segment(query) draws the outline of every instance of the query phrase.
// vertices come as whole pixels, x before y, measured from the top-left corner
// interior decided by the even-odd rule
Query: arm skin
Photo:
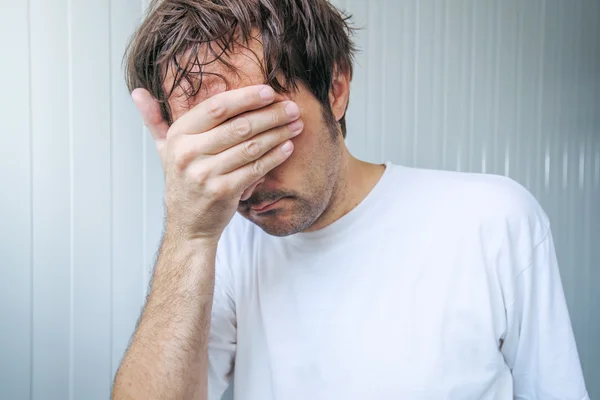
[[[182,399],[207,400],[208,339],[213,296],[216,243],[184,241],[177,239],[175,235],[166,234],[162,244],[154,274],[150,293],[133,339],[116,376],[112,398],[116,400],[135,399]]]

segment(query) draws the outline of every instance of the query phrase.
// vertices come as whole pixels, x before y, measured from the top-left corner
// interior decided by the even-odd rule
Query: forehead
[[[198,92],[194,97],[188,98],[185,93],[191,89],[188,81],[182,80],[179,86],[175,88],[169,100],[173,122],[187,111],[206,99],[224,91],[264,83],[265,78],[262,66],[263,55],[263,49],[259,40],[252,38],[246,46],[237,43],[227,55],[220,56],[234,68],[229,68],[219,59],[214,56],[207,45],[199,47],[197,58],[202,65],[201,71],[202,75],[202,83]],[[174,63],[170,63],[163,86],[164,93],[169,93],[175,81],[178,66]],[[178,60],[178,64],[184,66],[193,54],[189,51]],[[197,64],[190,70],[197,78],[200,68]],[[219,47],[213,46],[213,50],[219,51]]]

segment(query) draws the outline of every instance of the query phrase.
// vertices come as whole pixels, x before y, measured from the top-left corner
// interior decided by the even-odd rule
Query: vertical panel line
[[[588,172],[588,177],[585,182],[584,203],[584,210],[582,215],[584,222],[584,253],[585,257],[584,261],[585,271],[585,297],[584,301],[587,306],[587,311],[586,326],[585,330],[586,334],[586,341],[585,345],[589,348],[591,344],[590,339],[590,326],[592,323],[592,293],[591,288],[593,280],[592,265],[592,255],[593,249],[591,243],[591,238],[593,234],[592,229],[592,223],[591,223],[593,212],[591,208],[592,188],[591,180],[589,178],[589,168],[591,167],[590,156],[592,152],[593,138],[588,136],[587,156],[585,162]]]
[[[369,149],[368,143],[370,138],[369,125],[369,119],[371,108],[369,105],[369,97],[370,93],[369,89],[370,85],[369,78],[370,56],[369,52],[372,50],[372,46],[369,46],[369,32],[372,8],[370,5],[373,3],[369,2],[366,7],[366,25],[367,29],[364,30],[365,35],[365,39],[364,41],[366,49],[366,53],[364,59],[364,68],[366,80],[366,89],[365,89],[367,100],[365,103],[365,117],[363,120],[364,123],[363,128],[363,139],[364,137],[363,149]]]
[[[443,27],[442,44],[443,48],[442,57],[443,58],[442,63],[443,67],[442,71],[443,89],[442,125],[442,167],[447,169],[447,149],[448,133],[447,129],[448,111],[448,74],[447,70],[448,66],[448,39],[449,31],[448,33],[449,19],[448,6],[447,2],[444,2],[443,21],[444,26]]]
[[[600,118],[598,119],[599,123],[596,128],[596,132],[594,132],[594,122],[596,118],[592,119],[592,126],[589,134],[597,140],[591,142],[596,144],[595,145],[594,175],[594,189],[600,189]],[[593,101],[593,109],[597,110],[600,109],[600,80],[596,80],[596,85],[598,86]],[[595,46],[595,50],[591,58],[596,61],[600,70],[600,46]],[[600,27],[597,23],[596,28],[596,38],[600,37]],[[600,20],[600,6],[597,7],[597,20]],[[598,230],[600,233],[600,226],[598,226]],[[592,177],[592,173],[590,172],[589,176]],[[600,193],[598,193],[599,197]]]
[[[542,153],[542,132],[544,101],[544,66],[546,63],[546,43],[545,39],[546,19],[546,0],[541,0],[541,6],[540,37],[540,56],[538,74],[538,86],[537,97],[538,107],[536,140],[536,151]],[[547,165],[548,156],[545,156],[544,175],[544,184],[547,191],[549,169]]]
[[[555,97],[555,111],[554,115],[555,121],[555,128],[553,142],[556,151],[557,165],[560,154],[560,145],[562,141],[562,134],[563,114],[561,102],[565,97],[564,72],[564,57],[558,56],[557,75],[558,75],[556,83],[557,90],[557,94]],[[559,49],[565,49],[564,30],[564,14],[559,12],[558,15],[558,42],[555,46]],[[560,171],[557,171],[556,183],[557,198],[560,198],[561,177],[560,172],[564,173],[564,169]]]
[[[471,172],[474,168],[473,163],[471,162],[474,151],[474,129],[475,121],[474,115],[475,81],[475,40],[476,34],[475,30],[476,12],[476,6],[477,2],[476,2],[471,6],[470,21],[471,25],[470,40],[470,50],[469,54],[470,58],[470,72],[469,117],[469,157],[466,158],[469,159],[468,168]],[[483,154],[481,158],[484,158]]]
[[[505,144],[504,161],[504,175],[509,177],[511,172],[511,146],[513,143],[513,135],[515,135],[514,130],[516,129],[518,116],[515,116],[514,121],[509,128],[509,131],[504,133],[506,138]],[[519,97],[518,83],[519,63],[520,62],[519,45],[520,38],[518,22],[517,23],[517,29],[515,43],[517,47],[517,54],[514,65],[514,70],[516,77],[513,81],[511,85],[514,84],[516,101],[515,102],[516,105],[520,100]],[[518,105],[515,107],[518,108]]]
[[[147,173],[146,134],[147,133],[142,125],[142,214],[142,242],[143,240],[142,249],[143,252],[142,257],[142,299],[144,299],[146,294],[147,284],[146,270],[148,261],[147,252],[147,199]],[[142,15],[146,14],[146,0],[141,0],[142,10]]]
[[[420,41],[420,11],[419,0],[414,0],[415,8],[415,23],[414,46],[413,70],[414,74],[413,88],[414,98],[413,97],[414,105],[413,111],[412,154],[412,165],[416,167],[417,165],[417,156],[419,121],[419,91],[418,87],[419,81],[419,61],[420,53],[419,49]]]
[[[493,88],[493,144],[491,148],[497,151],[498,147],[499,127],[499,110],[500,106],[499,95],[499,81],[500,43],[500,2],[495,2],[494,39],[494,52],[493,75],[493,79],[494,83]],[[499,160],[495,160],[499,165]]]
[[[584,299],[590,299],[590,285],[584,283],[589,283],[591,274],[589,263],[585,262],[589,251],[587,230],[587,223],[590,219],[581,214],[587,212],[587,197],[584,191],[585,165],[585,137],[580,138],[579,160],[579,169],[578,173],[579,185],[583,199],[582,209],[579,208],[574,197],[577,193],[575,189],[571,190],[571,197],[569,201],[571,207],[575,218],[579,215],[580,217],[584,217],[583,244],[583,254],[584,258],[583,267],[583,279],[584,284],[582,290]],[[583,6],[582,2],[576,2],[575,6],[577,7],[576,16],[577,26],[581,27],[577,31],[575,41],[576,43],[578,66],[576,70],[576,78],[577,96],[575,100],[576,113],[575,124],[575,130],[583,135],[582,128],[582,121],[584,117],[581,112],[582,94],[582,67],[586,59],[582,51],[584,25],[583,10]],[[583,338],[583,346],[588,347],[589,317],[589,307],[585,307],[579,312],[582,312]],[[576,248],[577,244],[574,237],[577,233],[577,227],[574,226],[574,220],[570,218],[569,222],[571,234],[569,236],[570,249]],[[572,254],[574,261],[581,261],[581,252],[577,251]],[[588,354],[582,354],[583,362],[587,362]],[[573,151],[578,151],[574,145]]]
[[[431,131],[433,138],[430,145],[437,145],[439,124],[438,105],[439,105],[438,100],[441,96],[436,96],[440,84],[439,77],[436,72],[439,71],[438,62],[439,53],[437,43],[438,38],[440,35],[438,30],[439,24],[439,5],[437,0],[433,4],[433,18],[432,37],[433,35],[431,54],[433,68],[430,69],[430,74],[429,78],[432,83],[430,87],[430,95],[432,100],[431,105],[431,115],[433,116],[431,126]],[[435,160],[435,167],[439,167],[439,160]]]
[[[582,39],[583,23],[583,6],[581,2],[576,3],[577,11],[577,25],[581,27],[581,28],[577,30],[576,43],[575,49],[578,49],[578,67],[576,70],[576,76],[577,88],[583,88],[582,87],[582,75],[581,71],[585,58],[581,52],[583,37]],[[575,130],[582,133],[582,122],[583,116],[581,112],[582,94],[583,90],[582,89],[578,89],[575,104],[577,112],[577,116],[575,119]],[[580,139],[579,180],[580,189],[583,189],[584,171],[584,148],[585,144],[584,139]]]
[[[523,29],[523,11],[518,12],[518,13],[517,22],[516,42],[517,50],[517,56],[515,68],[516,70],[516,85],[515,120],[513,133],[507,137],[512,137],[511,143],[514,147],[513,162],[511,163],[515,166],[514,171],[519,171],[521,174],[523,169],[520,161],[520,157],[521,153],[520,148],[523,142],[519,140],[522,127],[522,105],[523,101],[522,97],[523,81],[523,72],[524,46],[522,38],[524,36]],[[529,186],[529,182],[526,181],[526,185]]]
[[[110,265],[109,270],[110,279],[109,288],[109,372],[109,386],[111,385],[112,379],[113,349],[113,328],[114,322],[113,318],[114,290],[114,232],[113,233],[114,225],[114,188],[113,184],[114,180],[113,151],[114,136],[113,121],[113,106],[112,101],[113,97],[112,50],[112,15],[111,0],[107,0],[108,14],[108,53],[109,99],[108,103],[109,111],[109,169],[110,199],[109,203],[110,227],[109,231],[110,236],[109,245],[109,261]]]
[[[146,279],[146,271],[148,259],[147,254],[147,219],[146,221],[147,213],[147,170],[146,139],[146,132],[144,128],[142,128],[142,197],[142,264],[142,298],[145,298],[147,284]]]
[[[70,200],[69,211],[70,215],[69,228],[69,271],[70,277],[69,300],[69,310],[70,308],[69,320],[69,400],[73,400],[74,390],[74,140],[73,101],[73,21],[72,0],[68,0],[67,3],[68,69],[68,100],[69,142],[69,192]]]
[[[569,142],[566,138],[565,141],[563,149],[563,160],[562,181],[562,188],[565,192],[568,187],[568,183],[569,163]]]
[[[600,151],[596,151],[596,158],[594,168],[595,172],[594,175],[594,186],[595,186],[597,190],[600,186]]]
[[[581,145],[580,143],[579,160],[579,189],[583,191],[584,190],[585,178],[585,145],[583,141],[583,139]]]
[[[379,161],[387,162],[385,151],[385,146],[387,133],[386,114],[385,109],[387,90],[386,91],[387,85],[382,83],[381,98],[381,116],[380,114],[382,128],[380,136],[381,137],[380,146],[380,154]],[[382,20],[383,34],[381,55],[382,59],[381,67],[383,76],[385,81],[386,74],[387,56],[386,58],[388,40],[387,39],[388,36],[387,31],[387,6],[388,0],[383,0],[383,9]]]
[[[30,278],[30,302],[31,306],[30,313],[30,350],[29,391],[30,400],[33,400],[34,359],[34,288],[35,275],[34,274],[34,253],[35,249],[34,242],[34,206],[33,202],[34,196],[34,187],[33,178],[34,172],[33,153],[33,125],[32,96],[33,92],[32,85],[32,25],[31,0],[27,0],[27,32],[28,60],[28,77],[29,81],[28,92],[28,104],[29,108],[28,112],[29,124],[29,164],[30,172],[29,180],[30,189],[29,210],[30,218],[29,222],[30,226]]]

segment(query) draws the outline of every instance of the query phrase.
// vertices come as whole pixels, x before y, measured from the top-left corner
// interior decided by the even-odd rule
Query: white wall
[[[125,43],[139,20],[145,0],[0,0],[0,37],[4,38],[0,71],[3,92],[0,96],[0,371],[0,399],[108,399],[110,384],[138,317],[162,227],[162,175],[156,155],[124,87],[121,63]],[[356,23],[365,27],[356,38],[363,51],[359,56],[350,105],[348,144],[357,157],[377,162],[389,160],[408,165],[507,174],[527,186],[542,203],[553,223],[564,286],[592,399],[600,395],[600,323],[600,269],[600,1],[594,0],[337,0],[337,4],[355,14]]]

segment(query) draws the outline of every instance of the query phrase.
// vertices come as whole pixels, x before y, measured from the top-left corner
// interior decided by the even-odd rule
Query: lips
[[[283,199],[283,197],[273,201],[260,203],[261,204],[252,205],[251,208],[254,212],[259,213],[268,211],[276,207],[279,202],[279,201]]]

